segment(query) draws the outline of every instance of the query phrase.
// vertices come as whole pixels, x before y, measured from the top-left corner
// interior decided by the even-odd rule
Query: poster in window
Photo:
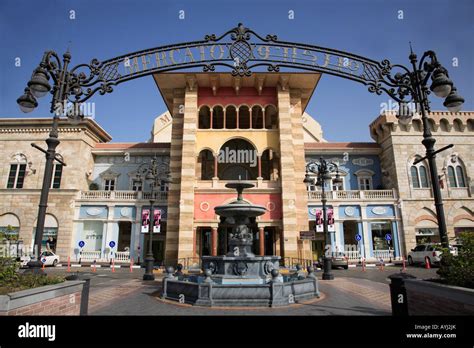
[[[154,212],[154,224],[153,233],[161,233],[161,210],[157,209],[155,209]]]
[[[142,212],[141,232],[142,233],[147,233],[149,232],[150,218],[149,219],[150,212],[148,209],[144,209]]]

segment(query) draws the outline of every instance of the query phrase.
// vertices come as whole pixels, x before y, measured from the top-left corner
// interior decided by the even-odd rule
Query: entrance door
[[[119,222],[119,235],[118,240],[117,251],[125,251],[125,247],[126,248],[130,249],[131,231],[132,224],[128,221],[123,221]]]
[[[198,230],[198,237],[200,242],[199,255],[202,256],[210,256],[212,251],[211,248],[212,248],[211,241],[211,228],[209,227],[200,227]]]
[[[264,230],[264,238],[265,236],[264,243],[264,255],[271,255],[269,256],[275,255],[275,229],[272,227],[266,227]]]

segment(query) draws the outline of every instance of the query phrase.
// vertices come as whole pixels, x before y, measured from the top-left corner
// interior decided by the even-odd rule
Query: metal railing
[[[296,267],[297,264],[299,264],[305,269],[307,268],[305,267],[313,266],[314,262],[314,261],[310,259],[306,259],[289,257],[285,257],[280,260],[280,266],[286,268],[292,268]]]
[[[100,261],[102,256],[100,249],[99,251],[81,251],[79,255],[81,261]]]
[[[354,251],[350,250],[352,251],[344,251],[345,256],[350,260],[352,261],[355,260],[359,260],[361,256],[359,251]]]

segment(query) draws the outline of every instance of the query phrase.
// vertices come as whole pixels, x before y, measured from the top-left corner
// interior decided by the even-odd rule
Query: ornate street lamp
[[[154,265],[154,259],[152,246],[153,232],[155,223],[154,218],[155,189],[160,187],[166,183],[171,182],[170,178],[169,165],[166,163],[159,163],[156,154],[149,163],[142,163],[137,170],[137,180],[148,182],[151,186],[150,203],[150,216],[148,246],[148,251],[145,258],[145,273],[142,280],[154,280],[155,278],[153,273]]]
[[[306,166],[306,172],[304,182],[308,185],[312,184],[321,187],[322,197],[321,195],[323,222],[323,231],[325,238],[325,248],[323,262],[324,260],[322,280],[333,280],[334,276],[332,272],[332,255],[331,238],[328,229],[327,212],[326,204],[327,202],[325,188],[325,184],[331,180],[335,184],[343,183],[339,173],[338,165],[332,162],[329,162],[322,158],[320,158],[319,162],[309,162]],[[310,172],[316,174],[317,180],[308,173]],[[333,180],[331,174],[336,173],[335,177]]]
[[[436,162],[436,154],[452,147],[451,144],[435,151],[434,146],[436,141],[433,136],[428,121],[428,114],[430,110],[430,103],[427,96],[432,92],[437,96],[445,99],[443,104],[450,112],[458,112],[464,102],[463,98],[457,94],[457,89],[449,78],[448,72],[438,61],[434,51],[426,51],[418,63],[416,54],[411,51],[409,58],[412,66],[412,70],[400,65],[391,65],[389,69],[396,68],[402,69],[403,73],[399,72],[392,77],[386,73],[386,80],[382,80],[389,88],[379,86],[368,90],[381,94],[383,90],[399,103],[399,109],[397,115],[400,123],[406,125],[411,123],[415,111],[410,109],[409,102],[415,103],[417,112],[421,114],[423,129],[423,138],[422,143],[426,150],[426,155],[412,163],[416,164],[427,159],[429,166],[430,176],[435,204],[440,237],[442,243],[445,248],[449,245],[445,218]],[[428,85],[431,77],[431,86]]]

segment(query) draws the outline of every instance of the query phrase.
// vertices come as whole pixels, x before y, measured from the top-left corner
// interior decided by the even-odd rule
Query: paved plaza
[[[346,270],[334,270],[335,277],[333,281],[321,281],[321,272],[317,273],[320,283],[321,298],[281,308],[241,308],[237,307],[213,308],[199,307],[162,300],[158,297],[161,290],[161,275],[157,275],[156,280],[151,282],[142,282],[143,269],[134,269],[131,274],[129,270],[121,269],[113,273],[108,269],[99,269],[95,272],[91,272],[87,269],[82,269],[78,272],[89,274],[91,278],[91,287],[89,301],[89,315],[109,315],[113,316],[128,315],[149,315],[170,316],[181,315],[185,316],[194,315],[294,315],[298,316],[341,315],[391,315],[391,310],[389,285],[389,275],[400,271],[400,267],[387,267],[382,271],[378,268],[368,268],[365,272],[358,268]],[[430,278],[437,277],[435,269],[426,269],[419,267],[409,267],[406,272],[420,278]],[[63,268],[48,269],[48,273],[60,274],[66,272]]]

